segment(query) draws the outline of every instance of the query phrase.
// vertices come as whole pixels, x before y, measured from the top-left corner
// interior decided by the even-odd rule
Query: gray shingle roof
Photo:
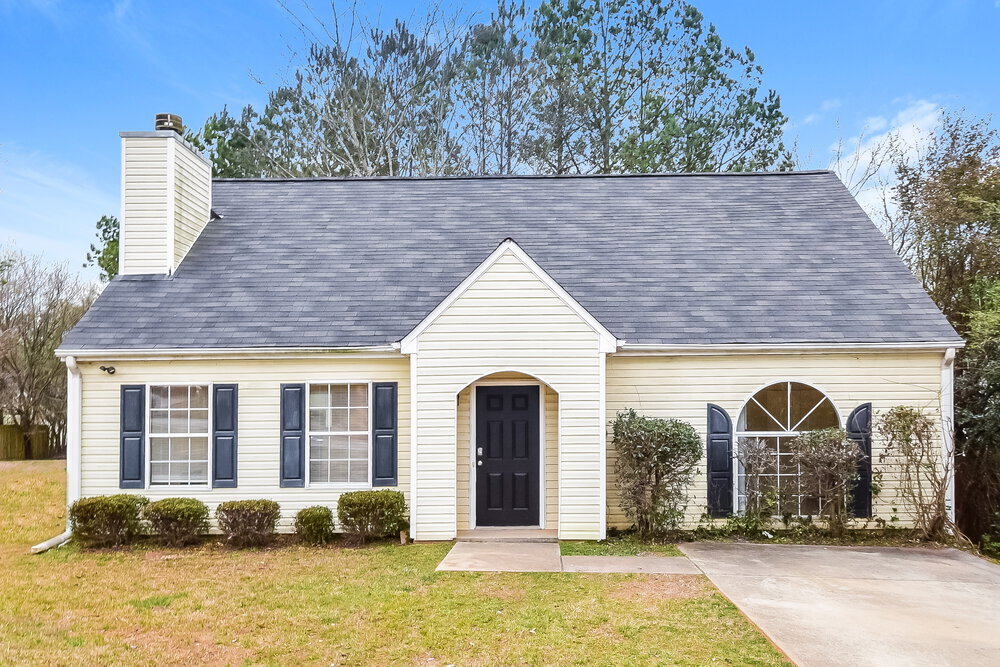
[[[212,206],[223,218],[210,223],[172,277],[127,277],[114,279],[63,344],[64,349],[119,349],[287,346],[330,347],[374,345],[396,342],[411,330],[504,239],[509,236],[620,340],[648,344],[767,343],[880,343],[956,341],[960,339],[838,179],[829,171],[777,174],[717,174],[648,176],[273,180],[216,180]]]

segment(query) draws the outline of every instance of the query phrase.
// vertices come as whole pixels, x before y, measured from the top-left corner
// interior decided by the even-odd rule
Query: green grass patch
[[[340,547],[310,548],[284,540],[262,550],[236,551],[212,540],[185,549],[163,549],[149,543],[134,549],[84,551],[72,545],[37,556],[27,554],[28,546],[63,530],[64,474],[61,462],[32,462],[5,467],[0,479],[0,664],[63,664],[71,647],[73,663],[151,665],[168,663],[209,664],[568,664],[775,665],[787,663],[754,626],[702,576],[475,573],[435,572],[451,544],[377,545],[354,549]]]
[[[131,600],[130,603],[134,608],[142,610],[147,610],[158,607],[168,607],[176,599],[184,597],[184,594],[176,595],[155,595],[140,599]]]
[[[560,543],[561,556],[628,556],[651,555],[682,557],[683,553],[679,550],[675,544],[645,542],[632,535],[626,535],[617,537],[610,537],[602,541],[568,541]]]

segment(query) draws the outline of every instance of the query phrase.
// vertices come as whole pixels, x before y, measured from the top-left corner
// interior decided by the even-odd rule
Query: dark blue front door
[[[539,526],[540,449],[539,434],[539,386],[534,386],[476,387],[476,461],[477,475],[476,522],[478,526]]]

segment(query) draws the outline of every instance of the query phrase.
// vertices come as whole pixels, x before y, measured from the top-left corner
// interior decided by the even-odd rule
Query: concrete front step
[[[457,531],[457,542],[500,542],[523,543],[558,543],[558,530],[553,530],[514,528],[480,528],[478,529]]]

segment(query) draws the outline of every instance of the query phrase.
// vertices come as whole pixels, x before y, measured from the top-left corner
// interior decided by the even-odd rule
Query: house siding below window
[[[279,393],[282,382],[309,382],[386,381],[399,383],[398,487],[409,498],[410,476],[409,364],[407,358],[351,358],[345,355],[332,355],[328,358],[311,359],[151,361],[106,361],[81,364],[83,413],[82,436],[82,494],[88,496],[119,493],[119,394],[121,384],[189,384],[234,383],[239,385],[238,422],[238,487],[213,489],[178,486],[158,486],[131,491],[154,499],[182,496],[195,497],[207,503],[212,513],[217,503],[228,500],[262,498],[276,500],[281,506],[280,531],[290,531],[296,511],[311,505],[328,505],[335,511],[339,491],[328,488],[279,488]],[[109,375],[99,370],[99,365],[113,363],[117,373]]]
[[[692,424],[705,441],[707,404],[713,403],[725,409],[736,425],[743,403],[757,390],[768,384],[789,380],[805,382],[825,392],[836,406],[842,427],[853,409],[862,403],[872,402],[876,416],[894,406],[902,404],[922,409],[939,421],[942,352],[883,353],[831,353],[810,354],[765,354],[736,356],[610,356],[607,363],[607,419],[610,424],[619,410],[631,408],[646,416],[681,419]],[[899,460],[879,461],[885,449],[876,436],[873,440],[873,470],[882,472],[882,490],[874,499],[874,516],[903,525],[910,521],[910,515],[897,496],[899,485]],[[630,524],[621,509],[615,475],[616,455],[609,426],[608,437],[607,480],[608,526],[624,528]],[[691,491],[686,520],[689,526],[696,525],[707,506],[706,462],[703,457]]]

